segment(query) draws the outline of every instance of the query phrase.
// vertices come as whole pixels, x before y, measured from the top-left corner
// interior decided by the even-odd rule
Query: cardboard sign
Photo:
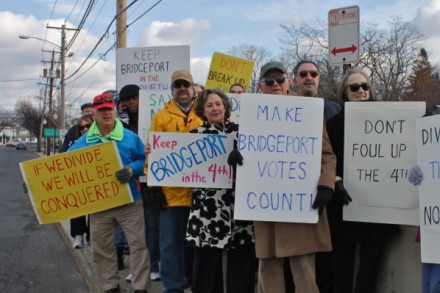
[[[148,140],[151,146],[151,152],[148,157],[148,177],[147,181],[150,186],[169,186],[192,187],[227,188],[232,188],[233,178],[232,167],[227,164],[227,159],[233,148],[234,137],[224,134],[204,134],[182,133],[160,132],[150,132]]]
[[[175,70],[184,69],[189,71],[190,65],[190,50],[188,45],[182,46],[143,47],[133,48],[118,48],[116,51],[116,74],[117,88],[118,93],[122,87],[128,84],[136,84],[140,86],[141,90],[146,90],[155,91],[166,90],[171,91],[171,75]]]
[[[59,154],[23,162],[19,165],[35,212],[40,224],[44,224],[58,222],[88,214],[105,210],[132,202],[133,198],[128,184],[122,184],[116,179],[115,172],[123,167],[115,142],[109,142]]]
[[[289,96],[254,94],[241,94],[240,132],[238,140],[238,148],[244,158],[243,166],[237,166],[237,173],[235,207],[235,219],[264,221],[317,223],[318,219],[317,210],[311,208],[316,195],[317,185],[321,171],[321,159],[323,124],[323,99]]]
[[[238,124],[239,124],[240,116],[240,106],[241,94],[227,93],[231,103],[231,112],[230,121],[232,121]]]
[[[353,221],[418,225],[418,201],[416,188],[407,181],[408,170],[416,160],[416,147],[414,143],[415,127],[415,121],[425,113],[425,103],[421,102],[346,102],[345,108],[344,181],[344,185],[354,201],[344,208],[343,216],[344,220]]]
[[[440,255],[437,250],[440,246],[440,198],[439,194],[440,186],[440,158],[439,154],[440,146],[440,115],[425,117],[417,120],[417,131],[416,135],[417,151],[417,162],[423,173],[423,179],[419,189],[420,224],[421,238],[421,260],[425,263],[433,263],[440,264]]]
[[[211,89],[216,88],[220,88],[223,92],[227,93],[231,85],[235,83],[239,83],[243,85],[246,90],[248,88],[252,73],[253,72],[254,62],[244,59],[220,53],[214,52],[212,59],[210,68],[205,87]]]

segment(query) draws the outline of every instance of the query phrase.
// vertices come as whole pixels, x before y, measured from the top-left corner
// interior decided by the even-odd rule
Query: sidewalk
[[[69,232],[70,230],[69,221],[64,221],[60,223],[56,223],[57,228],[64,239],[69,250],[72,254],[80,272],[82,274],[90,289],[89,293],[99,293],[103,292],[100,287],[93,263],[91,247],[88,245],[81,249],[73,249],[73,240],[70,236]],[[133,293],[130,283],[125,282],[125,278],[129,273],[129,269],[130,265],[129,260],[129,255],[124,258],[125,269],[120,271],[119,270],[120,279],[120,283],[119,283],[122,293]],[[161,281],[151,281],[151,288],[147,288],[149,293],[162,293],[164,289]],[[192,291],[188,289],[184,292],[189,293]]]

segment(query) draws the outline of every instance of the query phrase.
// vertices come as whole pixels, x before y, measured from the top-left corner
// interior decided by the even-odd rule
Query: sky
[[[174,45],[190,45],[191,71],[197,83],[205,84],[213,52],[227,53],[232,47],[242,44],[249,44],[265,48],[275,56],[280,52],[280,40],[286,32],[280,27],[320,21],[327,23],[328,10],[355,5],[359,5],[361,22],[375,23],[385,28],[387,23],[396,15],[406,21],[412,22],[425,36],[426,48],[433,64],[440,65],[440,0],[363,0],[359,1],[295,0],[239,0],[208,1],[196,0],[188,1],[166,0],[137,0],[127,11],[127,24],[130,24],[127,33],[127,47],[169,46]],[[50,51],[60,47],[61,32],[56,29],[47,29],[46,26],[59,27],[63,24],[68,28],[77,28],[85,12],[89,0],[26,0],[24,1],[1,1],[0,8],[0,89],[0,108],[13,109],[18,100],[30,100],[38,106],[45,81],[41,76],[43,71],[51,57]],[[67,79],[65,90],[67,116],[77,116],[79,104],[92,101],[93,97],[102,92],[116,87],[115,58],[115,50],[106,53],[115,41],[116,25],[111,23],[116,13],[116,1],[106,0],[96,0],[81,31],[67,55],[74,55],[66,58],[66,77],[73,76]],[[37,39],[20,40],[19,35],[29,36],[49,41],[45,43]],[[78,73],[74,73],[89,54],[89,59]],[[104,39],[91,56],[90,53],[100,38]],[[67,35],[67,42],[74,33],[70,30]],[[131,4],[133,0],[127,0],[127,5]],[[60,96],[57,90],[53,96]],[[109,34],[104,34],[109,26]]]

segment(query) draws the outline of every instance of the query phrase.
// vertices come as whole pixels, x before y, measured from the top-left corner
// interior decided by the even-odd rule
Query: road
[[[88,293],[89,289],[83,277],[78,269],[70,251],[56,226],[52,224],[41,226],[36,218],[28,195],[23,193],[22,186],[23,181],[19,167],[19,162],[36,158],[35,147],[30,146],[26,151],[4,146],[0,146],[0,256],[0,292],[29,293]]]

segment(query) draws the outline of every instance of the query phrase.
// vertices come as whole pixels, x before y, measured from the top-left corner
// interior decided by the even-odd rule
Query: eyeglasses
[[[286,77],[282,76],[277,76],[279,77],[272,77],[264,78],[264,82],[266,86],[273,86],[275,81],[280,85],[282,84],[286,81]]]
[[[183,85],[185,88],[189,88],[191,86],[190,82],[189,82],[185,80],[180,80],[176,81],[172,84],[173,88],[179,88]]]
[[[318,72],[314,70],[303,70],[299,72],[299,76],[302,78],[306,78],[309,73],[312,78],[316,78],[318,76]]]
[[[352,83],[354,84],[350,84],[346,87],[349,87],[351,92],[358,92],[361,87],[364,91],[368,91],[370,89],[370,85],[369,87],[368,83],[362,83],[360,84],[356,83]]]
[[[82,125],[78,126],[79,131],[81,131],[85,129],[85,128],[90,129],[90,128],[92,124],[85,124],[87,125]]]
[[[109,102],[113,102],[113,97],[105,97],[107,98],[102,98],[95,101],[94,100],[94,105],[98,105]]]

